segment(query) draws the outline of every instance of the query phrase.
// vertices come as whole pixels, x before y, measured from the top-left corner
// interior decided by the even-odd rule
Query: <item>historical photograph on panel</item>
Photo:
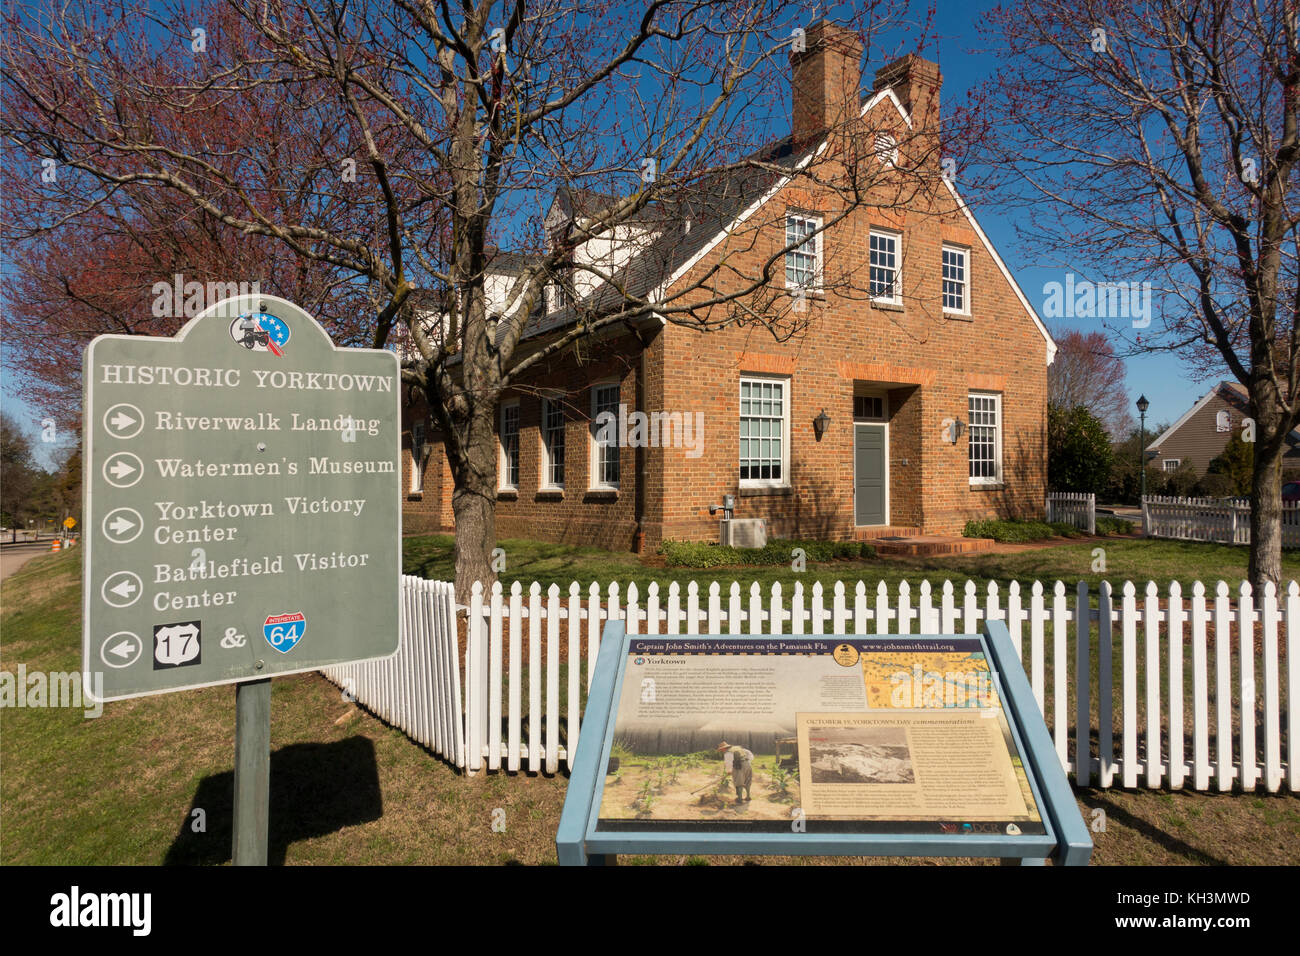
[[[906,743],[905,731],[900,727],[884,728],[830,728],[810,739],[809,752],[812,783],[850,783],[873,784],[898,783],[910,784],[915,782],[911,755]]]

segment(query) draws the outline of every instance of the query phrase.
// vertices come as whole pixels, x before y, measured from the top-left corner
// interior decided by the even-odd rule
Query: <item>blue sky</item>
[[[975,52],[982,43],[975,26],[984,11],[993,5],[987,0],[958,3],[941,0],[934,28],[939,35],[937,47],[927,46],[925,55],[939,60],[944,77],[943,102],[950,105],[964,101],[968,92],[995,72],[998,63],[991,55]],[[1126,358],[1130,407],[1141,391],[1151,401],[1148,423],[1172,422],[1211,386],[1209,381],[1193,381],[1177,356],[1167,353],[1153,353]],[[1031,303],[1043,315],[1046,285],[1053,282],[1064,282],[1067,271],[1083,276],[1085,269],[1071,270],[1067,264],[1042,264],[1016,235],[1017,218],[1027,215],[1025,211],[984,206],[977,210],[979,221]],[[22,420],[35,439],[39,430],[40,414],[13,395],[13,376],[5,370],[0,386],[5,409]],[[1106,332],[1099,319],[1082,320],[1054,319],[1049,324],[1053,327]],[[864,83],[868,83],[871,73],[883,63],[865,63]],[[35,446],[47,465],[49,446],[36,441]],[[774,132],[775,136],[784,135],[784,129]]]

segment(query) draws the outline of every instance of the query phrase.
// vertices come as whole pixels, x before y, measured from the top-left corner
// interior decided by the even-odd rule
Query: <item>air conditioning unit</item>
[[[720,539],[722,545],[745,548],[763,548],[767,542],[767,531],[766,518],[733,519],[720,520]]]

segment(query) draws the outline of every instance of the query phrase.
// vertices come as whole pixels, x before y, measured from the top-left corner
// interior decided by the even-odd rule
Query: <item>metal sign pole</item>
[[[232,846],[233,864],[237,866],[266,866],[268,854],[270,724],[271,679],[240,682],[236,686],[236,725]]]

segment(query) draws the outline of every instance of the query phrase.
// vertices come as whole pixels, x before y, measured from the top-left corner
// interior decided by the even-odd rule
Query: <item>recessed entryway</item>
[[[854,498],[855,526],[888,525],[888,447],[887,424],[854,423]]]

